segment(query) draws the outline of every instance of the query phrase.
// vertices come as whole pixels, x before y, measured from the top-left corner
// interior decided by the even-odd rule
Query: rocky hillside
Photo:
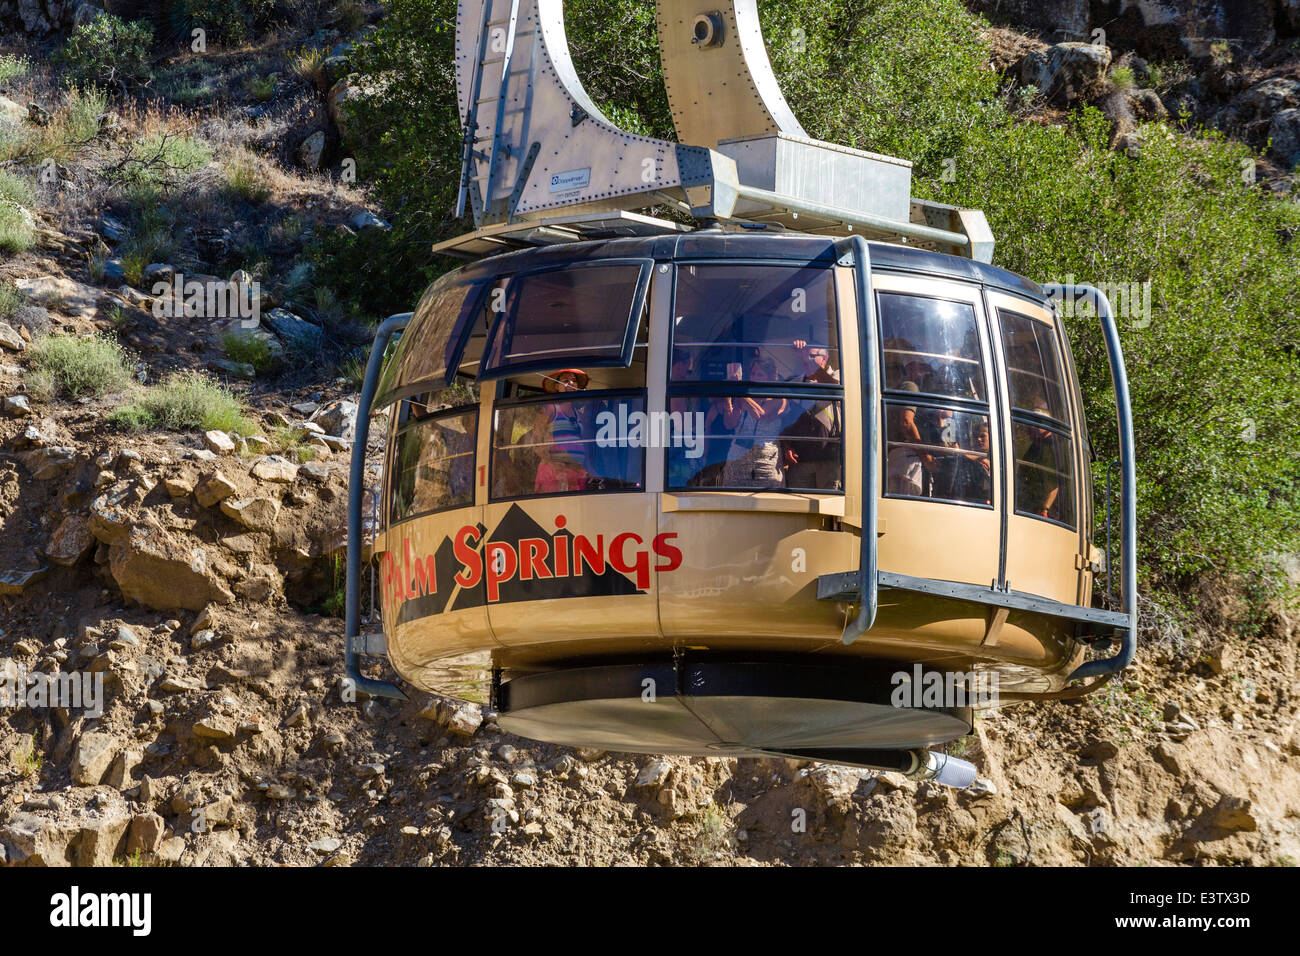
[[[341,700],[341,585],[347,464],[355,431],[358,365],[374,315],[335,294],[320,238],[383,229],[410,211],[375,208],[349,172],[348,100],[364,99],[347,62],[384,10],[352,0],[295,5],[236,3],[210,50],[171,52],[156,38],[144,65],[114,67],[124,92],[104,91],[57,57],[77,28],[108,29],[92,4],[20,0],[0,5],[0,227],[0,690],[32,674],[88,673],[102,684],[104,707],[0,706],[0,863],[11,865],[685,864],[1294,865],[1300,858],[1300,621],[1277,602],[1262,609],[1235,585],[1207,579],[1195,626],[1152,630],[1126,679],[1085,702],[1023,705],[980,716],[975,733],[947,747],[980,767],[981,783],[967,792],[805,761],[665,758],[566,750],[509,737],[479,705],[421,695],[408,703]],[[1300,148],[1299,6],[1292,0],[1246,3],[973,2],[991,17],[992,63],[1017,91],[1025,122],[1052,123],[1084,103],[1100,104],[1114,124],[1114,149],[1141,150],[1125,117],[1171,116],[1215,126],[1267,152],[1260,165],[1274,189],[1292,190]],[[217,295],[259,290],[262,325],[185,308],[184,281]],[[120,3],[111,12],[152,20],[163,37],[179,4]],[[131,35],[112,33],[113,48],[130,49]]]

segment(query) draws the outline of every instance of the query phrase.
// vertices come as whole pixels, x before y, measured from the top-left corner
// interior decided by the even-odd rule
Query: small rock
[[[26,347],[26,343],[22,336],[11,325],[6,322],[0,321],[0,346],[13,351],[23,351]]]
[[[7,417],[14,418],[31,416],[32,412],[29,400],[26,395],[6,396],[0,404],[0,408]]]
[[[467,737],[472,736],[477,732],[483,721],[482,713],[479,705],[468,702],[463,702],[449,708],[443,719],[444,724],[451,732]]]
[[[262,480],[281,483],[291,483],[297,478],[298,466],[278,455],[270,455],[260,459],[253,465],[251,472],[253,476]]]
[[[235,724],[232,719],[219,715],[210,715],[195,722],[193,726],[193,730],[196,737],[220,741],[232,740],[235,735]]]
[[[194,492],[196,481],[191,477],[184,474],[163,478],[164,487],[170,497],[177,498],[182,498],[186,497]]]
[[[216,430],[204,432],[204,441],[207,448],[214,453],[220,455],[230,455],[236,450],[236,443],[224,432]]]
[[[318,130],[306,137],[299,145],[295,153],[295,157],[298,163],[305,168],[311,170],[319,169],[326,142],[325,132]]]
[[[180,837],[171,837],[161,843],[155,855],[158,862],[166,864],[175,864],[179,861],[185,850],[185,840]]]
[[[638,774],[635,783],[636,787],[658,787],[664,783],[672,769],[671,764],[662,759],[655,759],[646,764]]]
[[[80,562],[96,543],[87,517],[80,515],[69,515],[61,522],[52,535],[46,547],[46,556],[56,564],[70,567]]]
[[[362,211],[350,219],[350,223],[356,230],[363,230],[369,228],[377,228],[383,230],[389,230],[393,227],[387,222],[369,211]]]
[[[141,853],[156,854],[161,846],[165,832],[165,821],[160,815],[150,812],[137,814],[132,819],[128,833],[126,848],[127,854]]]

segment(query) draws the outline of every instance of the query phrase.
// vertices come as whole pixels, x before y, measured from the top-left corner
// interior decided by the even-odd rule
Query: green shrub
[[[354,33],[362,28],[366,22],[366,14],[363,5],[357,0],[339,0],[336,8],[339,15],[338,27],[345,36]]]
[[[35,234],[27,211],[19,205],[10,201],[0,200],[0,252],[16,254],[31,248],[35,243]]]
[[[278,74],[271,74],[264,77],[252,77],[248,83],[248,92],[257,103],[265,103],[273,98],[278,80]]]
[[[129,353],[114,339],[105,335],[78,337],[66,335],[52,335],[38,341],[30,350],[32,370],[38,385],[35,389],[43,398],[64,397],[100,396],[123,390],[132,384],[132,362]]]
[[[11,282],[0,282],[0,321],[6,321],[12,318],[23,304],[23,296]]]
[[[13,54],[2,54],[0,58],[0,84],[26,75],[30,72],[30,62],[27,58]]]
[[[257,434],[257,425],[246,417],[242,405],[232,392],[198,372],[177,373],[163,383],[145,390],[136,400],[115,410],[110,416],[110,423],[127,430],[155,427],[176,431],[217,430],[243,435]]]
[[[142,207],[134,218],[130,237],[123,243],[119,251],[126,279],[130,285],[138,287],[142,281],[144,269],[152,263],[170,260],[180,251],[174,232],[175,224],[167,207],[158,205]]]
[[[274,366],[274,358],[270,346],[266,340],[258,336],[247,333],[232,332],[224,334],[221,340],[222,349],[229,359],[250,365],[259,373],[265,373]]]
[[[29,207],[34,205],[35,199],[34,191],[30,183],[15,173],[7,170],[0,169],[0,202],[6,201]]]
[[[274,9],[275,0],[169,0],[164,7],[164,32],[175,41],[189,43],[196,28],[205,30],[207,40],[230,44],[240,44],[252,38],[256,30],[267,23]]]
[[[1116,89],[1125,90],[1133,89],[1136,85],[1136,79],[1134,71],[1131,67],[1125,66],[1120,66],[1113,69],[1110,76],[1111,82]]]
[[[127,89],[137,86],[150,76],[149,53],[153,38],[152,27],[145,21],[125,21],[111,14],[105,13],[75,29],[62,50],[61,58],[74,78],[82,84],[102,85],[112,89]]]
[[[67,137],[70,141],[80,143],[93,139],[99,130],[99,118],[108,109],[108,96],[101,90],[92,86],[83,89],[70,85],[65,95],[67,130]]]
[[[319,48],[304,46],[294,51],[291,51],[288,56],[292,72],[300,78],[312,84],[317,84],[321,73],[322,66],[326,57],[326,50]]]
[[[231,191],[254,204],[264,203],[270,198],[272,191],[266,171],[256,156],[246,151],[240,151],[225,167],[224,171],[227,184]]]
[[[211,148],[202,140],[187,134],[162,132],[147,136],[138,142],[130,145],[123,163],[113,174],[112,180],[129,194],[133,194],[139,204],[148,205],[149,199],[181,183],[193,172],[209,164],[213,156]]]
[[[27,139],[22,128],[0,119],[0,162],[5,162],[16,158],[24,154],[27,149]]]

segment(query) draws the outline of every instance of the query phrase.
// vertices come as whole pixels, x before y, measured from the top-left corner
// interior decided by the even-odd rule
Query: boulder
[[[204,433],[204,443],[209,450],[218,455],[230,455],[235,451],[236,445],[232,438],[224,432],[217,430],[211,430]]]
[[[164,478],[163,483],[165,489],[170,497],[177,498],[187,497],[195,491],[196,481],[188,474],[179,474]]]
[[[7,322],[0,321],[0,346],[13,351],[23,351],[26,347],[26,342],[16,329]]]
[[[109,570],[125,596],[157,610],[201,610],[209,603],[230,603],[235,597],[212,569],[202,547],[157,529],[143,529],[139,534],[131,534],[124,542],[111,546],[109,554]]]
[[[299,165],[308,170],[319,170],[326,144],[325,132],[318,130],[309,135],[300,143],[295,152],[295,158]]]
[[[1292,108],[1279,112],[1273,119],[1269,129],[1270,153],[1287,169],[1294,169],[1300,166],[1300,109]]]
[[[282,308],[275,308],[262,317],[275,333],[286,348],[312,348],[320,346],[322,331],[320,327],[304,320]]]
[[[71,770],[72,778],[76,783],[86,786],[95,786],[101,782],[116,756],[117,740],[110,735],[98,732],[89,732],[82,735],[78,741],[72,760]]]
[[[24,454],[20,456],[23,463],[37,480],[46,481],[57,477],[69,469],[75,461],[76,449],[70,446],[46,446]]]
[[[163,840],[166,828],[164,819],[155,812],[138,813],[132,818],[127,839],[126,850],[127,854],[141,853],[152,854],[156,853]]]
[[[280,483],[291,483],[297,479],[298,466],[279,455],[268,455],[256,461],[251,470],[251,474],[255,477],[262,480]]]
[[[48,866],[68,866],[68,847],[76,836],[76,832],[67,827],[35,814],[19,812],[15,814],[0,832],[0,843],[5,849],[9,865]]]
[[[39,301],[52,300],[58,302],[60,310],[68,314],[78,314],[87,319],[93,319],[98,309],[98,303],[106,293],[102,289],[61,276],[47,276],[31,278],[19,279],[14,282],[15,287],[27,297]]]
[[[92,534],[101,542],[111,545],[123,543],[126,539],[133,522],[128,508],[132,500],[130,496],[133,485],[131,481],[121,481],[115,483],[92,501],[90,507],[89,528]]]
[[[90,866],[101,867],[111,866],[131,822],[131,817],[123,807],[116,807],[101,812],[99,816],[82,821],[76,847],[76,865],[84,867]]]
[[[251,530],[270,532],[274,530],[281,505],[275,499],[264,497],[253,497],[251,498],[227,499],[222,501],[220,505],[222,511],[229,517]]]
[[[1020,80],[1022,84],[1036,86],[1050,102],[1064,106],[1093,97],[1105,88],[1107,72],[1111,62],[1111,52],[1108,47],[1097,44],[1078,42],[1067,42],[1054,45],[1044,52],[1033,52],[1024,57],[1020,65]]]
[[[196,500],[204,507],[212,507],[234,494],[238,488],[219,472],[217,472],[201,481],[195,489]]]
[[[103,782],[119,790],[129,789],[135,785],[134,775],[144,758],[143,750],[134,748],[127,748],[122,751],[111,765]]]
[[[47,557],[55,563],[65,566],[73,566],[81,561],[95,544],[95,538],[91,532],[88,518],[81,515],[68,515],[59,525],[53,533],[46,547]]]
[[[358,412],[358,407],[355,402],[348,400],[338,400],[323,407],[315,416],[314,420],[328,435],[351,440],[355,435]]]

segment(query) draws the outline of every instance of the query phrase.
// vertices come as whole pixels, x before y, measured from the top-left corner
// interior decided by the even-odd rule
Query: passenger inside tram
[[[584,490],[590,477],[587,467],[587,441],[595,429],[591,420],[591,404],[560,401],[540,405],[538,419],[539,455],[534,486],[535,493],[553,493]],[[585,390],[589,382],[588,374],[578,369],[566,369],[543,376],[543,389],[549,393],[566,393]]]
[[[757,398],[746,396],[728,396],[721,399],[723,425],[733,438],[722,473],[723,486],[780,488],[784,483],[784,474],[776,439],[780,434],[788,403],[784,398]],[[776,363],[764,351],[755,349],[751,356],[748,369],[748,380],[758,383],[775,382],[777,378]],[[741,381],[744,370],[738,362],[728,366],[728,380]]]
[[[1060,478],[1063,464],[1058,456],[1058,437],[1049,429],[1038,425],[1017,423],[1017,484],[1016,491],[1019,510],[1026,511],[1044,518],[1064,520],[1066,516],[1061,513]],[[1036,414],[1049,415],[1046,402],[1038,402],[1033,410]]]
[[[933,457],[922,450],[923,441],[916,419],[918,408],[914,405],[890,405],[887,426],[888,447],[886,469],[887,492],[891,494],[919,497],[923,495],[926,469],[933,461]],[[909,392],[920,392],[918,384],[910,379],[902,382],[899,389]]]

